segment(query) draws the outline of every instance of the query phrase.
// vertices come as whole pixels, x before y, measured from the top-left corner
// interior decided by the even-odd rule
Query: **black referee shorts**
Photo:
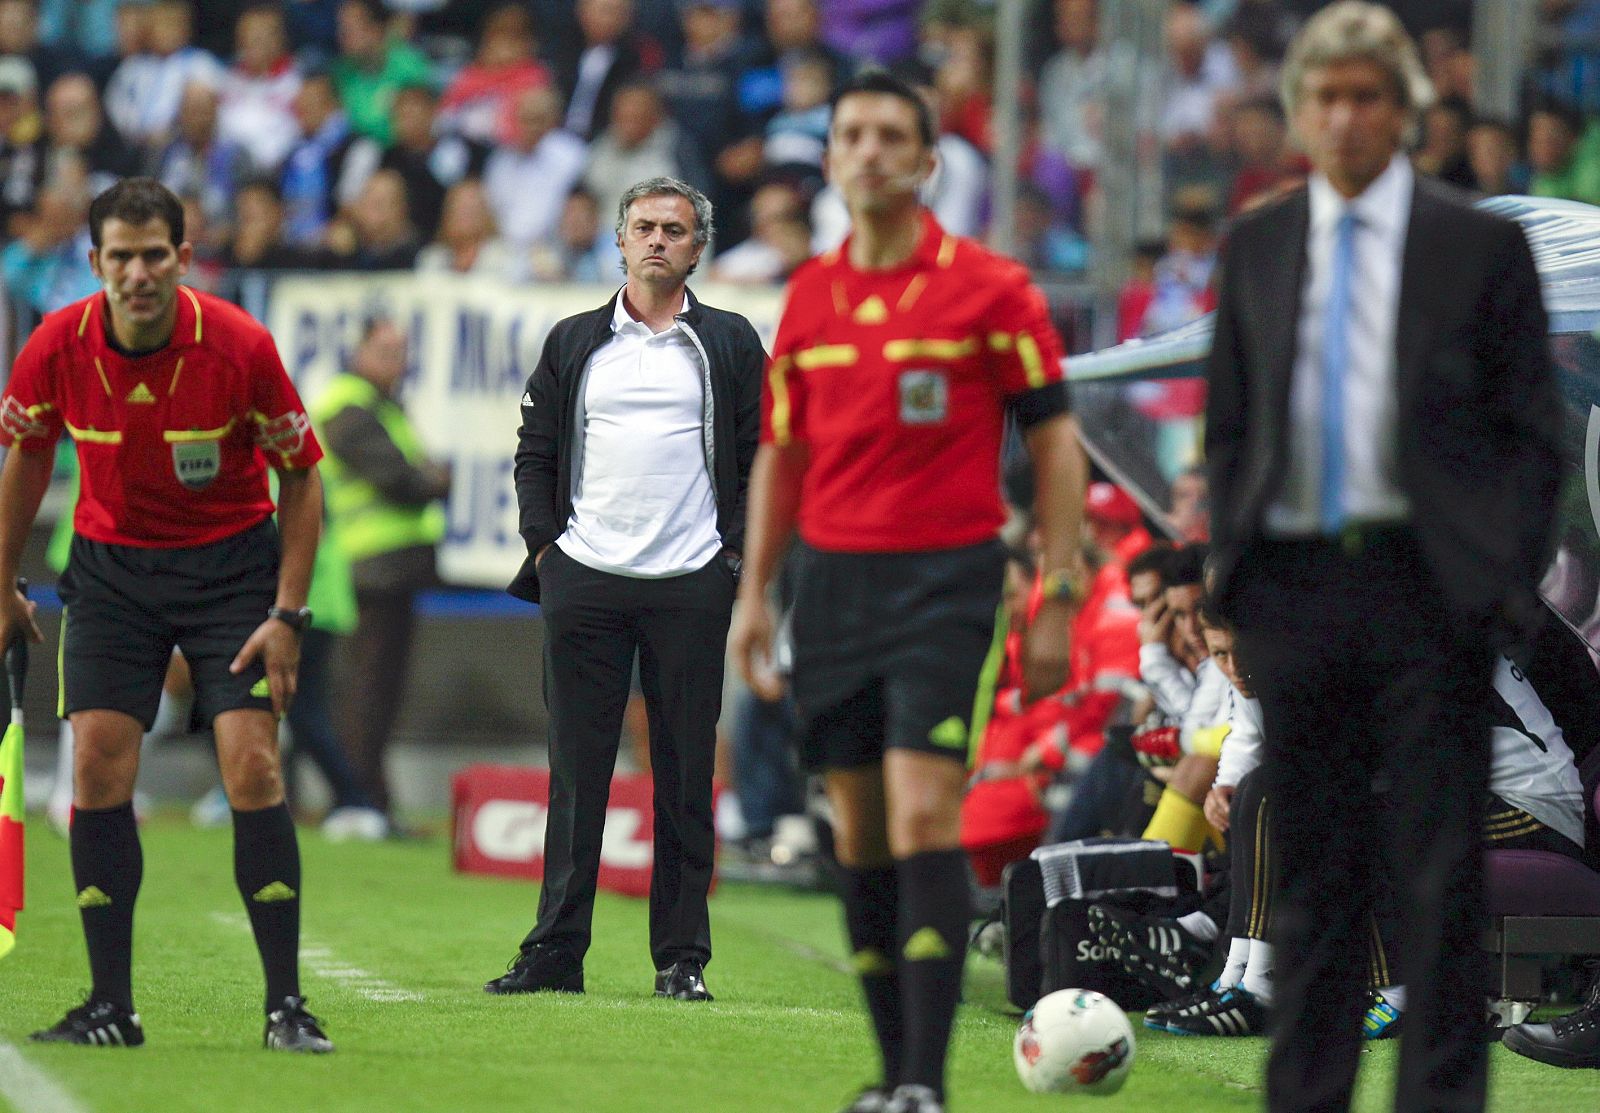
[[[997,540],[957,549],[906,553],[845,553],[821,551],[799,543],[793,556],[796,588],[792,627],[794,645],[793,688],[800,715],[802,760],[808,769],[856,767],[879,762],[889,747],[934,753],[967,763],[975,729],[986,723],[1003,654],[1003,635],[997,621],[1004,571],[1004,549]]]
[[[194,677],[197,719],[208,726],[220,712],[237,709],[273,710],[263,664],[259,657],[237,676],[228,667],[275,601],[279,561],[279,540],[274,522],[270,519],[216,543],[188,548],[144,548],[74,538],[59,588],[63,603],[58,713],[64,718],[77,711],[108,709],[127,713],[149,729],[153,724],[172,649],[180,648]]]

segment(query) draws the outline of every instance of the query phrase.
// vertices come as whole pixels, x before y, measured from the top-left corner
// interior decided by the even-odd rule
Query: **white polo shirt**
[[[557,544],[572,559],[597,570],[637,578],[665,578],[697,570],[710,561],[722,548],[714,490],[707,466],[704,435],[704,377],[697,348],[679,323],[658,334],[629,313],[619,292],[612,323],[613,337],[592,355],[580,385],[582,450],[574,479],[573,512]]]

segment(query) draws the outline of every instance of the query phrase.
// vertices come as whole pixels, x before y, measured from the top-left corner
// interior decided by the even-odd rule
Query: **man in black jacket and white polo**
[[[605,307],[565,319],[553,328],[524,393],[515,471],[521,530],[529,555],[509,590],[514,596],[541,603],[546,624],[545,690],[550,716],[551,799],[545,839],[545,875],[536,922],[507,973],[484,986],[491,994],[582,990],[607,802],[635,651],[647,707],[655,790],[655,861],[651,887],[650,938],[657,996],[709,1001],[702,972],[711,955],[707,895],[713,872],[712,768],[726,641],[744,529],[746,487],[758,440],[760,384],[765,354],[753,327],[741,316],[702,305],[685,286],[713,231],[711,204],[691,185],[656,177],[633,186],[620,201],[616,229],[628,280]]]

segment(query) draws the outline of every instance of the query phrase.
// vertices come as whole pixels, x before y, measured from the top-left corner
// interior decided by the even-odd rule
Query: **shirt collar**
[[[1355,212],[1360,223],[1370,229],[1390,234],[1405,228],[1409,215],[1415,176],[1409,159],[1403,153],[1396,153],[1384,171],[1356,198],[1347,200],[1332,185],[1324,174],[1314,174],[1309,181],[1310,219],[1314,231],[1324,231],[1332,227],[1347,209]]]
[[[611,328],[614,333],[619,333],[631,327],[632,331],[642,332],[646,335],[654,335],[645,323],[635,318],[626,307],[624,298],[625,286],[619,289],[614,299],[614,307]],[[687,288],[685,288],[682,303],[673,316],[681,316],[689,307]],[[674,328],[678,327],[675,323]]]
[[[937,266],[948,266],[954,255],[955,238],[943,228],[930,210],[925,207],[920,210],[922,231],[916,246],[908,259],[891,271],[928,269]],[[849,262],[849,250],[853,232],[824,260],[854,271]]]

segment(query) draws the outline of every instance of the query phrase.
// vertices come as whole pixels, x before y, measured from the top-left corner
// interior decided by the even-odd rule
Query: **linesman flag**
[[[24,733],[22,699],[28,660],[27,637],[20,631],[5,652],[5,667],[11,702],[10,721],[0,742],[0,959],[15,947],[16,915],[24,906]],[[26,580],[18,580],[18,590],[26,595]]]

